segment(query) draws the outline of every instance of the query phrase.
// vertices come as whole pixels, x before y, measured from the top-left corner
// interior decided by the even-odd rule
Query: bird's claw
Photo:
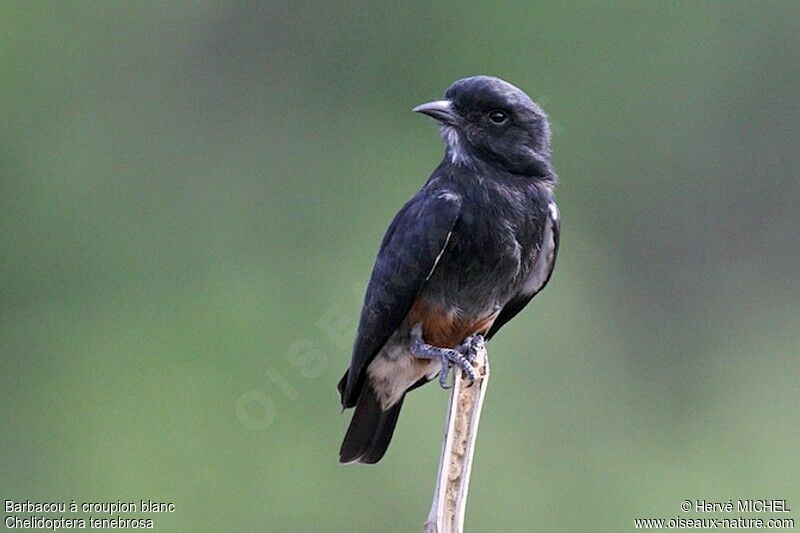
[[[474,362],[477,357],[478,352],[481,350],[485,350],[485,340],[484,336],[480,334],[477,334],[466,338],[460,345],[458,345],[455,349],[467,358],[470,363]]]
[[[426,359],[435,359],[440,361],[439,382],[442,388],[447,389],[453,387],[447,384],[447,378],[451,365],[458,367],[464,372],[472,385],[476,378],[476,373],[471,363],[483,343],[483,336],[474,336],[467,339],[454,349],[438,347],[425,343],[422,337],[422,327],[418,324],[412,329],[410,343],[410,350],[414,356]]]
[[[448,389],[452,387],[447,385],[447,378],[451,365],[460,368],[465,374],[469,382],[469,387],[473,384],[476,378],[476,374],[471,362],[466,356],[461,354],[458,350],[452,349],[443,349],[443,353],[441,359],[441,369],[439,373],[439,380],[440,384],[443,389]],[[454,372],[453,383],[455,382],[456,377]]]
[[[443,355],[441,359],[441,369],[439,373],[439,380],[440,384],[443,389],[448,389],[452,387],[447,385],[447,378],[451,365],[460,368],[466,375],[469,380],[470,387],[476,378],[476,374],[471,362],[466,356],[461,354],[458,350],[452,349],[443,349]],[[453,383],[455,382],[456,376],[454,372]]]

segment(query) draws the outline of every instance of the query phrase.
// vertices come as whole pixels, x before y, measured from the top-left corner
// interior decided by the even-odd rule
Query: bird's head
[[[488,76],[475,76],[455,81],[445,93],[445,99],[431,102],[418,106],[413,110],[432,117],[440,123],[443,140],[447,146],[447,157],[452,164],[469,164],[478,161],[494,166],[498,166],[512,173],[535,176],[542,176],[550,174],[550,131],[546,115],[522,90],[503,80]]]

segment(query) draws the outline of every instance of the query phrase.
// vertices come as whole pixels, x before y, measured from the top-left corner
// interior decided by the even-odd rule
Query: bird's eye
[[[501,125],[505,123],[508,119],[508,115],[504,112],[499,110],[495,110],[488,113],[488,117],[491,122],[496,125]]]

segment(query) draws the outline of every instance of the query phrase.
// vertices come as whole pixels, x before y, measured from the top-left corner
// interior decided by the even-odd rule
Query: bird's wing
[[[355,404],[363,386],[367,366],[406,317],[417,295],[434,270],[445,249],[458,220],[462,200],[458,195],[442,190],[433,192],[423,189],[399,211],[385,235],[371,275],[362,309],[350,367],[339,386],[343,405],[349,407]]]
[[[519,313],[537,293],[543,289],[551,277],[555,264],[558,252],[560,233],[560,222],[558,210],[554,202],[549,207],[549,215],[544,228],[542,242],[537,259],[522,289],[502,309],[486,336],[488,340],[506,323]]]

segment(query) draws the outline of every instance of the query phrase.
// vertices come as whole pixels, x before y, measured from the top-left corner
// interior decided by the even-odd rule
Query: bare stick
[[[473,364],[476,369],[477,378],[471,387],[467,378],[457,368],[455,383],[451,393],[437,481],[432,506],[424,528],[425,533],[462,533],[463,527],[472,461],[482,405],[488,383],[489,373],[488,357],[485,349],[479,350]]]

